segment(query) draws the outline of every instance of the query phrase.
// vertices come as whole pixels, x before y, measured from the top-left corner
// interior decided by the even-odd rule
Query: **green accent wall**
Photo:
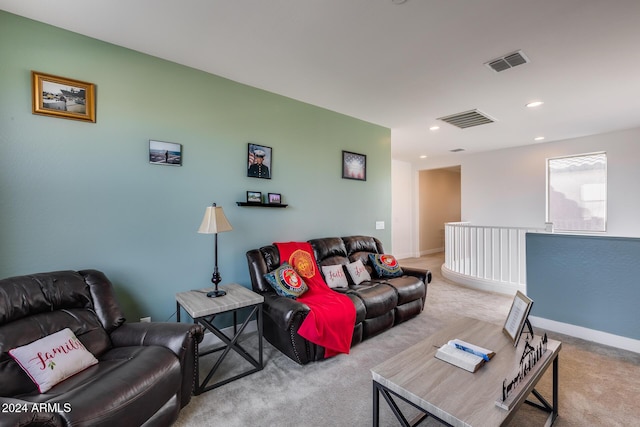
[[[359,234],[377,236],[388,249],[391,245],[391,162],[389,129],[167,61],[0,11],[0,277],[56,270],[99,268],[113,281],[129,322],[148,315],[156,322],[170,319],[175,310],[175,292],[209,286],[213,267],[213,236],[196,234],[206,207],[215,202],[222,207],[235,230],[219,235],[219,263],[223,282],[235,282],[250,287],[245,251],[274,242]],[[97,119],[96,124],[32,114],[30,70],[96,83]],[[272,180],[246,177],[248,142],[273,147]],[[148,141],[152,139],[183,144],[183,165],[179,167],[151,165],[148,160]],[[367,155],[367,182],[341,179],[342,149]],[[288,208],[279,209],[238,207],[235,202],[245,200],[247,190],[281,193]],[[375,221],[385,221],[385,230],[375,230]]]

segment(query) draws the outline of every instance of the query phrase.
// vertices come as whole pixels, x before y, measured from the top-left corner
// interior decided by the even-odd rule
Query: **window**
[[[553,229],[561,231],[573,231],[602,232],[606,230],[606,194],[607,162],[606,153],[594,153],[590,154],[547,159],[547,216],[546,221],[553,223]]]

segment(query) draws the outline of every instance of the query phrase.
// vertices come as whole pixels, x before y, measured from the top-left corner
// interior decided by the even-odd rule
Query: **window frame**
[[[601,234],[607,232],[608,224],[608,158],[606,150],[594,152],[568,155],[551,157],[547,158],[545,163],[546,171],[545,178],[546,176],[545,199],[546,203],[545,216],[545,223],[552,223],[550,216],[551,207],[550,198],[550,193],[551,173],[550,162],[554,160],[584,157],[599,155],[604,155],[605,160],[604,171],[604,200],[603,229],[599,230],[571,229],[557,228],[555,223],[553,226],[553,231],[558,231],[564,233],[589,234]]]

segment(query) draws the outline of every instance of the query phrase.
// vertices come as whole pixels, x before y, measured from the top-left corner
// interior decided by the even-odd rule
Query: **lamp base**
[[[211,298],[216,297],[220,297],[226,295],[226,291],[222,290],[215,290],[207,293],[206,296]]]

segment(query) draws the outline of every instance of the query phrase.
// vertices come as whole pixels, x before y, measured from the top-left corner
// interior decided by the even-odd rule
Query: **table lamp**
[[[215,202],[211,206],[207,207],[201,224],[198,230],[198,233],[205,234],[214,234],[214,258],[215,266],[211,281],[215,286],[215,290],[207,293],[207,297],[220,297],[227,293],[223,290],[219,290],[218,286],[221,281],[221,277],[218,268],[218,260],[217,256],[218,248],[218,233],[222,232],[231,231],[232,227],[225,215],[222,207],[217,207]]]

